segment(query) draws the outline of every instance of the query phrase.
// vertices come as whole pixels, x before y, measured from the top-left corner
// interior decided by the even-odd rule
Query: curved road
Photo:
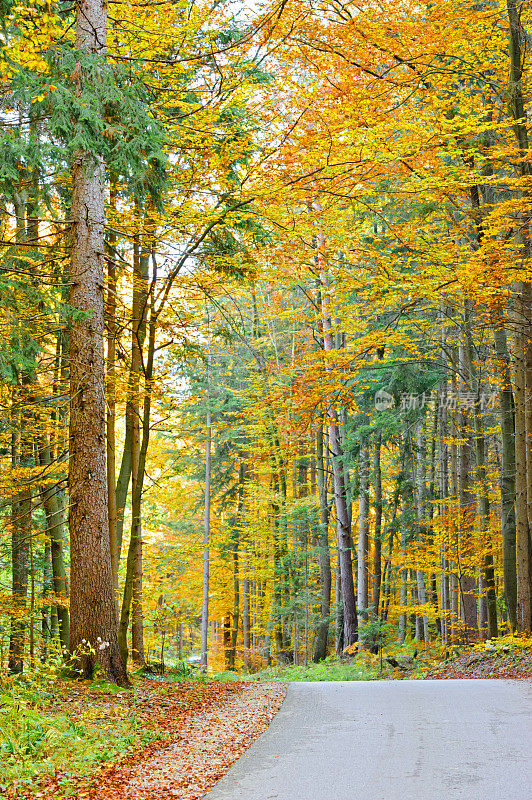
[[[269,728],[234,765],[204,800],[460,800],[532,800],[532,683],[524,681],[472,680],[408,681],[290,683],[285,702]]]

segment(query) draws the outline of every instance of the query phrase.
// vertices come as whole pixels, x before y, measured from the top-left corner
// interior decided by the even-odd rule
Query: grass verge
[[[201,709],[203,703],[214,699],[219,685],[189,680],[174,684],[134,677],[132,690],[125,690],[100,680],[90,682],[74,681],[29,674],[23,677],[5,678],[0,685],[0,798],[44,797],[48,798],[83,797],[82,787],[111,765],[133,752],[138,753],[153,743],[170,738],[176,723],[185,715]]]

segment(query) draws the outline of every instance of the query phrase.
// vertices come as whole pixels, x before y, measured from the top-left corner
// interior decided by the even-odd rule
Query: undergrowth
[[[146,742],[163,736],[165,732],[145,728],[135,708],[125,708],[116,702],[117,694],[124,695],[126,691],[104,681],[72,682],[40,671],[13,677],[5,677],[0,680],[0,797],[18,797],[27,788],[37,784],[44,776],[55,775],[61,796],[75,796],[75,787],[72,781],[92,774],[104,765]]]
[[[389,679],[420,678],[442,655],[442,648],[440,644],[421,644],[410,642],[401,646],[397,644],[388,646],[381,655],[372,653],[367,650],[352,653],[347,657],[340,658],[331,656],[317,663],[310,662],[306,665],[270,666],[252,675],[242,676],[243,680],[256,680],[277,682],[320,681],[367,681]],[[387,661],[387,657],[394,659],[400,665],[396,668]]]

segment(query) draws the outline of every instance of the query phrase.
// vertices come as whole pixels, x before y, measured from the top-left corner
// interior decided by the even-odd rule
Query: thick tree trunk
[[[105,203],[104,164],[98,156],[78,150],[73,163],[71,305],[79,313],[72,321],[70,348],[70,451],[69,474],[71,557],[71,625],[70,648],[79,663],[84,677],[91,677],[95,663],[99,661],[110,679],[121,684],[127,683],[127,675],[118,650],[116,604],[110,557],[105,430],[105,373],[103,351],[104,317],[104,225]],[[100,57],[106,52],[107,6],[105,0],[77,0],[76,48]],[[94,80],[93,74],[77,70],[77,91],[81,91],[81,82]],[[89,643],[90,653],[84,641]]]
[[[287,496],[286,468],[280,445],[279,437],[275,421],[272,414],[269,420],[271,484],[272,499],[270,504],[273,526],[274,574],[273,598],[269,623],[270,631],[276,643],[276,657],[282,663],[289,663],[292,659],[290,645],[291,616],[282,612],[289,602],[289,569],[286,508]]]

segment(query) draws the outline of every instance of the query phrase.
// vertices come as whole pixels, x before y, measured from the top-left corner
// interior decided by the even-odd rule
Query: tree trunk
[[[515,631],[517,627],[517,583],[516,558],[515,478],[516,464],[514,415],[514,403],[510,372],[510,355],[508,349],[506,332],[501,319],[497,317],[494,322],[494,340],[500,380],[499,399],[501,435],[501,517],[504,585],[506,604],[511,628]]]
[[[460,416],[460,435],[458,485],[459,491],[460,525],[460,535],[458,548],[460,601],[465,640],[469,642],[475,637],[478,631],[476,589],[475,575],[469,561],[471,557],[471,545],[476,509],[476,499],[473,491],[470,473],[471,449],[471,428],[467,397],[471,390],[467,360],[467,330],[470,324],[471,304],[467,299],[464,305],[464,317],[459,346],[459,392],[461,409]]]
[[[351,529],[347,502],[343,461],[343,453],[341,449],[337,410],[330,403],[327,410],[329,435],[329,445],[332,465],[337,526],[337,538],[338,558],[340,566],[344,623],[344,649],[354,644],[358,638],[358,623],[356,602],[354,588],[353,573],[351,553]],[[325,293],[322,298],[322,317],[324,349],[326,353],[334,351],[329,298]],[[321,271],[321,278],[322,286],[326,287],[328,282],[326,271]]]
[[[116,559],[118,565],[120,561],[123,538],[124,514],[131,477],[132,467],[133,413],[131,399],[126,400],[125,425],[125,437],[120,469],[117,480],[115,493],[116,497],[116,546],[117,550]]]
[[[111,680],[123,685],[127,683],[127,675],[118,650],[116,604],[110,557],[105,430],[105,373],[103,351],[104,317],[104,272],[103,268],[105,199],[104,164],[100,158],[88,152],[77,151],[73,163],[71,305],[78,313],[72,321],[70,345],[70,384],[69,475],[71,558],[71,625],[70,648],[80,665],[83,677],[90,678],[97,660]],[[77,6],[76,29],[76,48],[99,58],[106,52],[107,6],[105,0],[79,0]],[[94,75],[79,68],[77,79],[77,93],[81,93],[81,84],[94,80]],[[83,640],[90,643],[91,651],[83,645]]]
[[[107,460],[107,483],[110,551],[115,594],[118,590],[118,572],[119,568],[117,534],[116,460],[116,437],[115,433],[116,419],[116,348],[117,326],[116,318],[117,302],[117,282],[115,262],[116,233],[111,227],[108,244],[109,254],[107,261],[107,350],[106,379],[107,393],[106,440]],[[114,180],[111,185],[110,198],[110,206],[116,211],[116,184]]]
[[[417,460],[415,472],[416,483],[418,538],[427,545],[427,498],[426,469],[427,449],[425,431],[425,424],[424,419],[417,431]],[[426,579],[424,571],[416,568],[416,578],[418,599],[419,605],[426,605],[427,599]],[[428,619],[426,615],[418,615],[416,622],[416,638],[420,641],[429,642]]]
[[[373,472],[374,486],[374,506],[375,510],[374,531],[374,558],[373,563],[374,581],[372,607],[372,619],[376,620],[379,616],[380,596],[381,592],[382,572],[382,486],[381,463],[381,444],[382,438],[380,430],[375,432],[374,455],[374,468]]]
[[[359,465],[359,491],[358,522],[359,526],[357,556],[357,603],[358,613],[362,618],[364,622],[368,622],[369,592],[369,567],[368,563],[369,553],[369,450],[368,440],[364,438],[360,442]]]
[[[209,610],[209,581],[210,559],[210,513],[211,491],[211,412],[210,407],[207,409],[206,428],[205,463],[204,520],[203,551],[203,576],[202,599],[201,636],[201,651],[200,664],[203,670],[207,669],[208,658],[207,645]]]
[[[530,311],[530,283],[519,283],[516,301],[515,317],[514,378],[516,482],[516,563],[517,585],[517,629],[521,632],[530,632],[531,608],[531,587],[528,508],[528,476],[527,472],[529,447],[527,437],[526,357],[528,348],[527,333],[529,326],[528,315]]]
[[[527,479],[527,466],[532,467],[532,441],[527,442],[527,428],[532,431],[532,420],[527,424],[526,418],[527,402],[526,391],[532,391],[532,385],[527,385],[527,354],[532,345],[531,290],[529,281],[518,285],[516,343],[515,382],[516,508],[517,629],[528,633],[532,627],[532,548],[528,507],[528,492],[532,503],[532,476]],[[506,0],[509,26],[509,49],[510,63],[508,107],[514,121],[513,127],[518,149],[516,171],[529,185],[530,167],[527,111],[527,103],[523,91],[523,73],[526,60],[525,55],[528,38],[522,24],[521,4],[513,0]],[[525,188],[519,191],[522,202],[522,213],[517,235],[524,263],[529,263],[532,252],[530,237],[530,190]],[[531,368],[529,374],[532,382],[532,353],[530,354]]]
[[[153,274],[149,296],[149,308],[148,341],[144,374],[144,396],[142,416],[142,437],[137,461],[135,449],[132,447],[132,463],[136,468],[136,474],[135,479],[132,483],[132,516],[131,533],[126,566],[126,575],[120,617],[118,636],[121,657],[126,665],[128,656],[127,637],[132,602],[134,595],[135,583],[139,578],[139,571],[137,550],[141,550],[142,521],[141,508],[147,457],[150,435],[150,424],[153,383],[153,377],[157,315],[154,296],[157,277],[155,257],[152,257],[153,265]],[[144,658],[143,647],[138,639],[135,643],[138,658]],[[137,609],[141,599],[136,597]],[[134,435],[131,443],[135,442]]]
[[[249,671],[252,663],[251,642],[251,610],[250,583],[248,575],[248,553],[245,549],[243,553],[242,578],[243,612],[243,659],[245,671]]]
[[[48,486],[41,489],[46,517],[48,535],[50,540],[51,560],[54,593],[64,601],[57,605],[57,612],[60,642],[64,650],[69,648],[70,628],[69,610],[67,605],[69,589],[64,557],[64,537],[63,510],[59,501],[57,486]],[[52,462],[52,455],[46,432],[44,430],[40,437],[38,449],[40,465],[48,468]]]
[[[14,614],[11,620],[8,666],[10,672],[17,674],[23,672],[26,625],[26,611],[28,588],[29,549],[29,537],[31,522],[31,508],[32,500],[30,487],[27,486],[21,490],[15,492],[11,503],[12,565],[12,591],[14,607]],[[12,445],[12,466],[18,470],[24,462],[19,453],[19,442],[18,435],[14,434]],[[13,392],[14,396],[18,398],[18,393]]]
[[[318,662],[326,658],[330,618],[331,584],[331,566],[328,530],[329,520],[329,509],[327,499],[327,478],[324,457],[324,433],[323,426],[319,426],[316,437],[316,456],[318,491],[320,515],[319,532],[318,540],[321,590],[321,603],[313,661]]]
[[[489,638],[498,636],[497,613],[495,587],[495,578],[493,562],[493,553],[489,530],[490,516],[489,489],[486,467],[485,438],[483,424],[483,406],[481,398],[481,385],[475,365],[473,341],[470,322],[466,319],[465,329],[464,360],[464,366],[467,372],[470,386],[474,396],[474,409],[473,413],[475,453],[478,489],[479,519],[482,544],[489,548],[484,558],[482,569],[482,589],[481,598],[485,608],[487,634]]]

